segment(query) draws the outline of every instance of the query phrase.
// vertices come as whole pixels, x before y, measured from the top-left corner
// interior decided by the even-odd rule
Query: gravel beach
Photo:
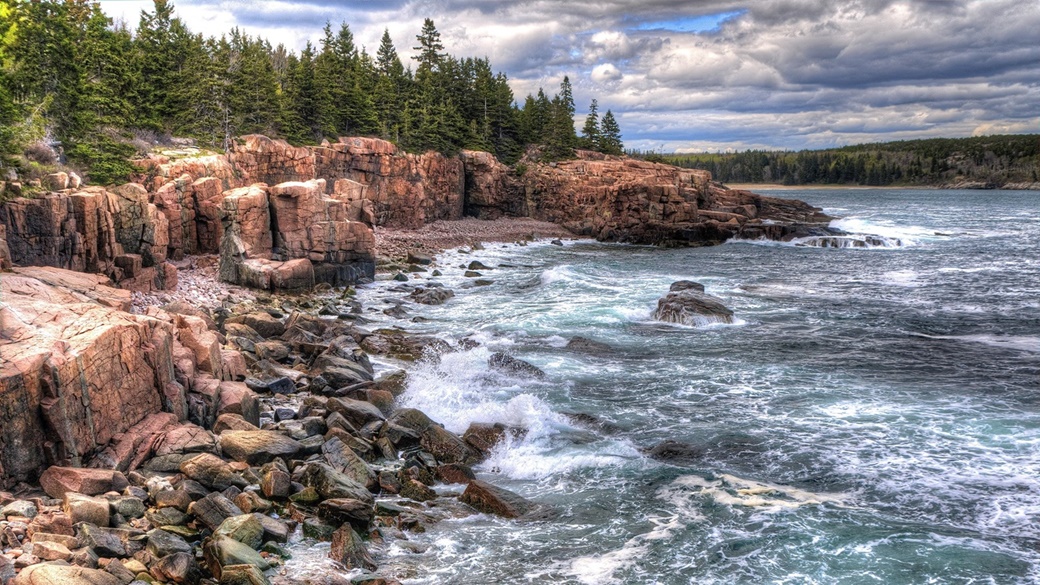
[[[476,242],[508,242],[544,238],[575,238],[574,234],[556,224],[525,218],[504,218],[493,220],[466,219],[434,222],[417,229],[375,228],[377,247],[377,262],[382,263],[403,260],[411,250],[433,255],[451,248],[470,245]],[[183,301],[199,307],[214,309],[226,302],[234,304],[256,300],[256,292],[246,288],[221,282],[218,277],[219,256],[214,255],[190,256],[175,264],[178,269],[178,285],[176,290],[156,291],[148,293],[133,292],[133,312],[144,313],[149,306],[159,306],[176,301]]]

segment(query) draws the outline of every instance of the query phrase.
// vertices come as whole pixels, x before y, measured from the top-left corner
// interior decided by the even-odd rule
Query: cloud
[[[755,147],[802,148],[870,141],[938,136],[966,136],[981,132],[1019,132],[1040,130],[1040,58],[1040,3],[1017,0],[777,0],[766,2],[723,0],[602,0],[594,3],[565,0],[402,0],[342,2],[337,0],[179,0],[176,9],[192,30],[215,36],[235,26],[298,50],[307,41],[317,42],[325,21],[349,23],[358,43],[374,52],[384,28],[388,28],[402,58],[409,58],[424,17],[435,19],[447,49],[458,56],[490,57],[493,65],[508,74],[518,100],[542,86],[551,96],[564,75],[570,75],[579,109],[593,98],[618,115],[627,146],[709,149]],[[150,1],[101,1],[106,13],[120,13],[131,26]]]
[[[610,63],[606,63],[593,68],[591,74],[591,79],[597,83],[604,84],[611,82],[620,81],[623,77],[623,75],[619,69],[614,65]]]

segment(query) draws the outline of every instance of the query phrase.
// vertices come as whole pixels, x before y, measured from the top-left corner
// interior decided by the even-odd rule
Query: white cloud
[[[614,65],[610,63],[604,63],[593,68],[590,76],[592,80],[598,83],[604,84],[621,80],[623,76],[622,72]]]
[[[271,0],[260,3],[241,0],[179,0],[176,11],[194,31],[215,36],[235,26],[298,50],[308,40],[317,41],[325,21],[349,23],[358,43],[373,52],[387,26],[403,58],[409,57],[424,16],[434,18],[449,51],[460,56],[489,57],[496,68],[507,71],[518,99],[542,86],[552,95],[565,73],[572,79],[579,108],[594,98],[619,115],[627,145],[667,145],[671,148],[765,146],[795,148],[931,136],[965,136],[980,132],[1036,131],[1040,126],[1036,104],[1040,103],[1040,3],[1017,0],[793,0],[739,3],[733,0],[603,0],[594,3],[563,0],[523,0],[509,3],[491,0],[395,0],[345,3],[334,0]],[[121,13],[131,26],[151,1],[102,1],[108,14]],[[684,21],[736,13],[715,30],[699,33],[685,32]]]

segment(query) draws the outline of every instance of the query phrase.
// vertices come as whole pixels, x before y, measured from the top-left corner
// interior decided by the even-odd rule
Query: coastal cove
[[[561,511],[556,519],[526,524],[483,516],[446,520],[375,552],[381,567],[406,583],[482,582],[627,583],[1034,582],[1040,575],[1038,445],[1040,438],[1040,305],[1038,299],[1040,226],[1035,215],[1036,192],[811,190],[766,194],[801,198],[822,206],[848,232],[881,235],[885,244],[870,248],[823,249],[776,243],[734,242],[712,248],[672,249],[567,241],[565,246],[494,244],[465,255],[454,250],[438,256],[439,281],[457,294],[442,306],[407,308],[428,322],[403,324],[412,331],[480,342],[481,346],[414,368],[402,400],[459,433],[472,421],[507,423],[528,429],[526,437],[498,448],[477,475]],[[695,279],[737,313],[737,324],[697,329],[652,322],[649,313],[672,281]],[[488,370],[488,356],[502,350],[544,369],[545,381],[514,378]],[[396,295],[392,280],[358,289],[365,307]],[[483,272],[494,284],[476,288],[461,267],[474,260],[496,268]],[[305,542],[296,545],[289,570],[313,565]],[[644,451],[665,441],[689,446],[657,452],[668,461],[652,460]],[[608,347],[567,345],[578,335]]]

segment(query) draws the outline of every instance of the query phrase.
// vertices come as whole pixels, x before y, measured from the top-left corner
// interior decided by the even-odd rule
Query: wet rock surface
[[[658,301],[658,305],[652,316],[656,320],[690,326],[702,326],[715,323],[729,324],[734,322],[734,313],[718,299],[705,293],[703,285],[688,281],[680,281],[672,284],[669,292]]]

